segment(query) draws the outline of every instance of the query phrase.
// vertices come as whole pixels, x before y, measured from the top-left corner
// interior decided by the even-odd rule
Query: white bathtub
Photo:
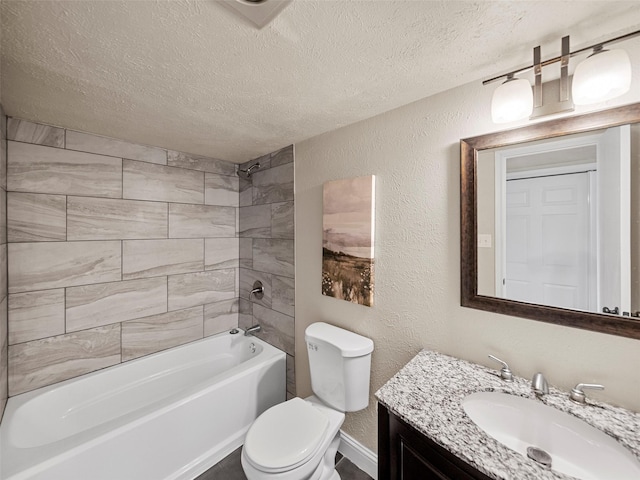
[[[286,357],[283,352],[253,337],[244,337],[241,331],[234,335],[225,333],[10,398],[0,428],[0,479],[5,480],[163,480],[192,479],[219,461],[243,443],[246,431],[256,417],[268,408],[285,400],[286,380]]]

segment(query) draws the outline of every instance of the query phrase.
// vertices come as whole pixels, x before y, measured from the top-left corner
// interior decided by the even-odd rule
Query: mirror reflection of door
[[[590,222],[590,171],[579,173],[524,177],[507,180],[506,195],[506,229],[504,282],[501,297],[526,302],[568,308],[587,310],[593,307],[593,293],[590,287],[595,286],[596,264],[595,239],[591,239]]]
[[[629,125],[606,130],[513,146],[484,153],[483,169],[479,168],[478,223],[478,293],[530,303],[601,312],[606,308],[620,313],[631,311],[630,148],[630,129]],[[488,183],[492,185],[491,202],[486,199]],[[492,202],[493,212],[486,211]],[[491,157],[493,165],[486,166]]]

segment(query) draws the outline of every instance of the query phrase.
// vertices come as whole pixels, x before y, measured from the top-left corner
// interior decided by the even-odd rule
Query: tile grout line
[[[120,362],[118,363],[123,363],[123,326],[124,322],[120,322]]]
[[[124,238],[107,238],[68,240],[38,240],[17,241],[7,242],[7,244],[22,244],[45,245],[49,245],[67,243],[109,242],[128,241],[134,241],[138,242],[149,241],[180,240],[196,240],[203,239],[226,240],[240,238],[255,238],[259,240],[271,239],[266,237],[246,237],[224,236],[208,236],[204,237],[200,236],[194,237],[187,237],[183,236],[170,238],[163,237],[157,236],[159,237],[139,238],[134,237]],[[294,240],[291,238],[274,238],[271,240]]]
[[[141,198],[129,198],[109,196],[102,196],[73,193],[68,193],[36,192],[29,190],[17,190],[5,190],[9,193],[54,196],[67,196],[100,200],[118,200],[130,202],[163,203],[170,203],[178,205],[186,205],[200,207],[205,207],[220,208],[224,209],[229,208],[237,208],[236,206],[232,205],[209,204],[197,203],[182,201],[168,200],[166,199],[160,200]],[[290,199],[289,201],[275,202],[273,203],[283,203],[292,202]]]
[[[211,269],[206,271],[198,270],[179,273],[169,273],[171,274],[164,273],[151,276],[135,278],[129,278],[121,280],[101,281],[101,282],[67,285],[63,285],[55,287],[45,288],[7,293],[11,296],[44,292],[50,292],[56,290],[75,288],[91,287],[92,286],[117,284],[158,279],[158,278],[172,276],[178,276],[214,272],[218,272],[224,270],[230,270],[234,267],[223,267],[225,268]]]
[[[68,228],[68,197],[69,196],[65,195],[65,240],[63,241],[67,242],[69,241]]]

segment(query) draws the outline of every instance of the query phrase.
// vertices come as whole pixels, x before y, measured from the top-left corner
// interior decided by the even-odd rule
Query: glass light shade
[[[618,49],[616,50],[604,50],[594,53],[578,65],[574,73],[572,85],[572,92],[573,102],[577,105],[584,105],[606,101],[617,97],[629,91],[631,83],[631,64],[627,54],[624,50]]]
[[[533,110],[533,95],[531,86],[528,80],[524,79],[509,79],[495,90],[492,98],[491,109],[492,119],[494,123],[505,123],[529,117]]]

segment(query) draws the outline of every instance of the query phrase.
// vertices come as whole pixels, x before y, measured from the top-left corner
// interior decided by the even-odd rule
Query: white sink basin
[[[575,477],[586,480],[640,480],[640,462],[625,448],[606,434],[571,415],[545,405],[538,401],[498,392],[479,392],[467,396],[462,402],[463,409],[474,422],[489,435],[501,443],[526,457],[528,447],[537,447],[551,456],[551,469]]]

